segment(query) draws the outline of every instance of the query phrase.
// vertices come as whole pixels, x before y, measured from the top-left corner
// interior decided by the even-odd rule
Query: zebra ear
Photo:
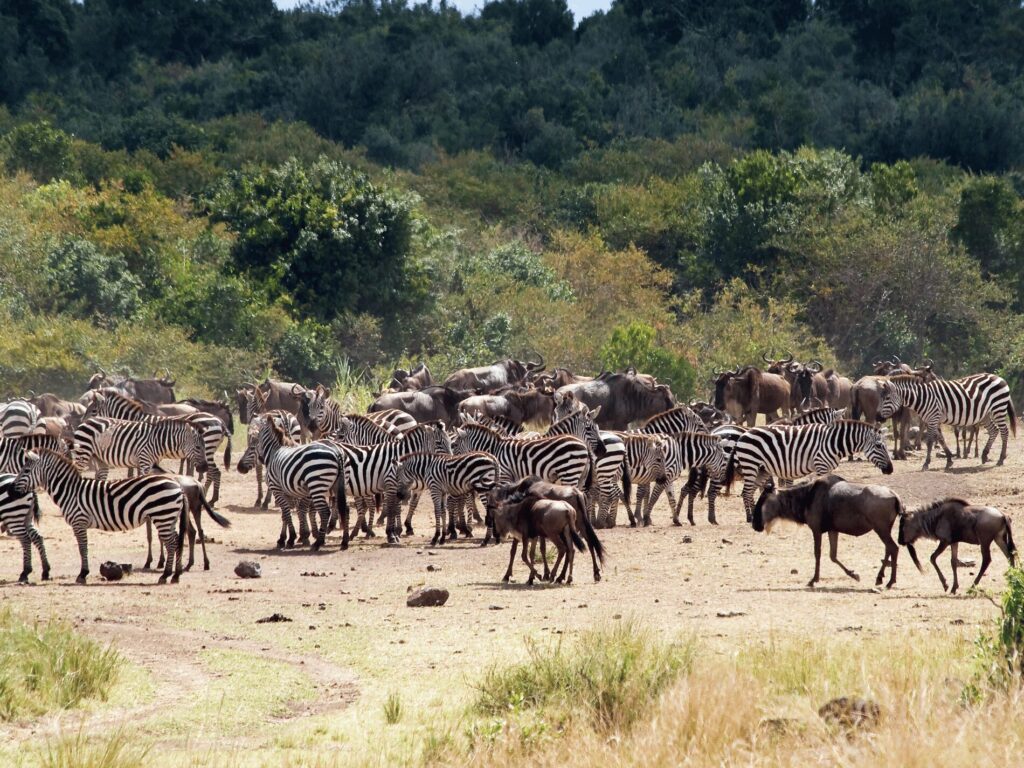
[[[602,406],[600,405],[593,409],[589,411],[587,415],[592,420],[596,421],[601,411]]]

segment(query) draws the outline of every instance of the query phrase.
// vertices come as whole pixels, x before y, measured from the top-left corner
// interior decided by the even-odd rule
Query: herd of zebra
[[[990,436],[981,457],[985,462],[996,436],[1003,437],[999,464],[1006,458],[1008,431],[1016,432],[1016,419],[1007,382],[989,373],[949,381],[933,375],[930,364],[917,369],[892,361],[894,368],[843,386],[813,388],[822,366],[801,365],[789,358],[778,375],[740,367],[717,376],[714,403],[677,404],[668,384],[631,369],[589,377],[512,359],[456,372],[436,385],[425,367],[399,372],[365,414],[347,413],[327,389],[271,380],[239,387],[235,398],[240,421],[248,427],[246,448],[236,467],[240,473],[256,470],[257,506],[266,510],[272,497],[282,516],[277,546],[323,548],[328,534],[340,527],[342,550],[360,533],[371,538],[383,520],[389,545],[410,533],[420,495],[429,493],[434,513],[433,545],[472,534],[472,522],[486,523],[485,544],[496,538],[495,521],[509,506],[508,488],[516,483],[542,481],[580,493],[584,507],[556,546],[600,548],[593,530],[615,526],[619,502],[624,502],[630,526],[649,525],[655,502],[666,493],[677,526],[685,495],[690,525],[696,497],[707,494],[709,523],[716,523],[715,500],[739,478],[748,522],[753,518],[756,492],[770,482],[828,475],[845,459],[860,454],[886,475],[894,470],[880,422],[892,417],[895,434],[909,415],[917,416],[928,445],[927,467],[936,438],[953,460],[940,427],[985,428]],[[87,529],[116,531],[155,526],[161,546],[162,583],[181,575],[185,536],[203,543],[202,513],[226,528],[230,522],[213,509],[219,498],[221,477],[216,455],[225,439],[224,468],[230,468],[234,418],[228,400],[175,400],[171,379],[117,379],[100,371],[77,402],[47,394],[8,401],[0,415],[0,529],[22,542],[24,582],[31,572],[32,546],[38,550],[45,580],[50,570],[38,522],[38,490],[49,493],[75,534],[81,557],[80,584],[89,576]],[[774,375],[791,386],[772,423],[754,427],[749,416],[765,413]],[[128,480],[106,482],[109,468],[128,468]],[[513,534],[524,540],[541,536],[526,523]],[[179,475],[163,471],[159,461],[179,459]],[[685,476],[682,492],[677,500],[673,484]],[[867,421],[845,418],[847,406]]]

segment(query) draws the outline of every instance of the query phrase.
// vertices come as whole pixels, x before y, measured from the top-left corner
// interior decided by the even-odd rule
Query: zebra
[[[1006,459],[1008,432],[1012,431],[1016,437],[1016,417],[1007,381],[993,374],[977,374],[958,380],[938,379],[927,381],[915,375],[895,375],[882,383],[882,393],[878,413],[880,419],[889,418],[902,407],[907,407],[918,414],[926,430],[927,455],[922,470],[928,469],[934,441],[937,437],[946,453],[946,469],[952,466],[953,456],[941,431],[941,424],[950,424],[961,428],[982,424],[988,433],[988,440],[981,456],[981,462],[985,464],[998,433],[1002,441],[1001,452],[996,466],[1001,466]]]
[[[628,475],[624,472],[626,453],[621,438],[614,433],[597,430],[596,420],[600,413],[600,406],[592,410],[582,404],[569,414],[558,419],[552,423],[545,436],[571,435],[585,441],[592,452],[594,460],[593,487],[587,494],[587,512],[599,522],[613,516],[613,507],[620,498],[619,488],[624,478],[627,484],[623,494],[628,495]]]
[[[42,567],[41,580],[46,582],[50,577],[50,566],[45,549],[43,538],[35,526],[40,518],[40,509],[34,488],[24,493],[15,489],[15,474],[0,474],[0,529],[20,541],[23,552],[23,568],[19,578],[19,583],[27,583],[29,575],[32,571],[32,545],[38,550]]]
[[[636,431],[642,434],[674,434],[692,432],[701,432],[706,433],[708,429],[703,420],[688,405],[680,405],[650,418],[642,425]]]
[[[279,410],[275,410],[251,416],[247,428],[247,450],[255,450],[260,431],[267,418],[274,418],[282,429],[292,441],[298,443],[301,439],[301,426],[295,415],[287,411]],[[271,495],[268,489],[265,495],[263,489],[263,463],[257,457],[254,463],[258,495],[252,507],[268,510]]]
[[[646,489],[650,483],[663,483],[667,480],[665,462],[667,449],[665,436],[661,435],[622,432],[616,433],[625,446],[625,472],[631,483]],[[644,499],[638,488],[637,501],[637,517],[633,514],[628,491],[623,495],[630,526],[636,527],[638,518],[643,511]]]
[[[707,471],[693,468],[690,472],[689,478],[685,488],[687,499],[688,522],[694,526],[693,509],[695,498],[699,493],[703,494],[705,485],[709,485],[707,496],[709,509],[708,514],[708,522],[713,525],[718,525],[715,510],[715,501],[723,486],[721,479],[710,478],[710,484]],[[717,436],[720,440],[723,452],[727,460],[731,457],[737,439],[746,432],[747,428],[736,424],[723,424],[713,429],[711,434]],[[678,518],[683,496],[680,496],[675,515]]]
[[[828,407],[824,407],[811,410],[805,411],[787,420],[781,420],[772,424],[772,426],[781,426],[790,425],[797,426],[809,424],[829,424],[844,418],[846,418],[846,408],[840,409],[835,409]]]
[[[412,488],[429,491],[434,505],[435,531],[431,544],[445,544],[446,538],[457,539],[456,520],[458,516],[461,528],[468,537],[472,534],[465,522],[464,513],[465,498],[475,493],[486,493],[495,487],[498,472],[497,463],[492,455],[481,452],[473,452],[456,455],[424,452],[418,452],[402,456],[397,467],[397,494],[400,499]],[[442,528],[446,505],[449,512],[447,529]]]
[[[357,522],[350,535],[355,536],[361,529],[367,537],[375,536],[372,526],[375,507],[373,498],[380,495],[387,518],[386,536],[389,544],[399,544],[400,532],[394,465],[403,455],[422,451],[452,453],[452,443],[445,429],[432,424],[418,424],[400,439],[372,446],[357,446],[331,439],[326,442],[344,452],[347,459],[346,487],[355,501],[358,514]],[[408,535],[413,533],[411,517],[413,509],[411,506],[405,522],[405,530]]]
[[[4,404],[0,405],[0,437],[11,439],[27,435],[33,431],[41,417],[40,410],[33,404],[23,399],[16,399]]]
[[[664,454],[665,482],[656,481],[643,512],[643,523],[645,527],[651,525],[651,513],[657,500],[663,491],[667,493],[673,514],[672,523],[676,526],[680,526],[679,515],[681,510],[682,494],[677,502],[673,495],[672,481],[687,467],[692,470],[704,470],[713,480],[720,481],[724,479],[728,461],[720,436],[701,431],[665,435]],[[637,506],[639,514],[641,507],[640,499],[647,495],[648,487],[644,484],[637,487]]]
[[[207,469],[203,471],[197,471],[200,480],[204,480],[204,493],[213,485],[213,496],[209,501],[212,507],[219,499],[222,476],[216,460],[216,453],[224,438],[228,437],[224,455],[224,463],[225,469],[229,468],[231,459],[231,437],[226,433],[224,423],[219,417],[204,412],[200,412],[179,418],[190,425],[199,432],[203,443]]]
[[[168,554],[164,570],[157,583],[178,582],[181,571],[180,542],[183,538],[188,507],[180,485],[171,478],[159,475],[147,475],[114,482],[90,479],[83,476],[70,459],[48,450],[42,450],[37,454],[30,452],[13,485],[18,493],[27,493],[35,488],[47,491],[57,505],[76,536],[81,558],[81,569],[76,581],[84,585],[89,574],[87,529],[92,528],[108,531],[124,531],[134,529],[151,519]],[[223,519],[215,515],[214,520],[221,524]]]
[[[23,465],[25,453],[31,451],[37,451],[45,448],[65,455],[68,451],[68,447],[61,439],[41,434],[32,434],[17,439],[0,438],[0,473],[17,473]]]
[[[320,523],[316,529],[311,549],[317,551],[324,545],[331,516],[331,494],[334,493],[336,509],[344,528],[341,549],[346,550],[349,544],[349,511],[346,498],[346,455],[333,446],[322,441],[295,445],[273,417],[265,419],[259,430],[256,442],[248,446],[238,465],[238,471],[243,474],[251,470],[259,459],[265,466],[268,489],[281,509],[282,525],[277,545],[279,549],[294,547],[296,539],[292,516],[292,509],[298,505],[303,538],[308,540],[309,532],[305,530],[304,502],[308,506],[310,517],[318,514]]]
[[[523,432],[523,428],[522,423],[516,422],[503,416],[495,416],[475,415],[464,411],[460,411],[459,416],[463,425],[470,424],[478,424],[490,428],[506,437],[513,437],[519,435]],[[560,418],[566,418],[572,414],[570,413]],[[548,434],[551,433],[549,427]]]
[[[105,480],[110,467],[125,467],[137,469],[140,474],[149,474],[161,458],[185,458],[200,471],[207,471],[206,445],[201,434],[188,421],[173,419],[163,419],[155,421],[133,422],[101,417],[92,417],[84,421],[75,431],[75,439],[72,454],[74,464],[81,471],[85,471],[94,458],[97,464],[96,480]]]
[[[337,427],[327,432],[332,438],[354,445],[374,445],[400,438],[403,433],[392,425],[385,426],[366,416],[353,414],[343,416],[338,423]]]
[[[418,422],[412,415],[396,409],[386,409],[366,414],[364,415],[371,420],[383,426],[396,429],[403,433],[407,432],[417,426]]]
[[[730,486],[737,468],[743,479],[743,497],[748,523],[752,518],[755,490],[771,477],[792,480],[811,474],[824,475],[834,470],[842,458],[861,451],[884,475],[892,474],[893,466],[881,434],[877,428],[864,422],[840,420],[830,424],[816,424],[800,426],[758,427],[749,429],[737,439],[723,485]]]
[[[468,424],[456,430],[456,437],[452,442],[453,452],[457,454],[478,451],[489,453],[496,458],[499,468],[499,482],[504,483],[535,475],[547,481],[582,488],[585,492],[591,489],[594,478],[594,464],[592,452],[586,442],[574,436],[564,435],[526,440],[505,437],[491,429],[480,425]],[[483,544],[488,544],[494,537],[492,520],[488,514],[485,519],[487,530]]]

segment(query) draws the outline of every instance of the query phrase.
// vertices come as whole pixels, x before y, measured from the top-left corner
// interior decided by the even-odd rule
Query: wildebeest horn
[[[816,360],[812,360],[805,366],[814,373],[819,373],[823,369],[823,365],[820,361]]]
[[[789,353],[787,359],[781,359],[777,362],[781,364],[789,364],[794,361],[794,357],[792,353]]]
[[[545,361],[543,357],[540,353],[537,352],[538,362],[534,363],[527,362],[526,365],[527,369],[533,372],[537,372],[543,370],[545,366]]]
[[[305,388],[300,385],[296,383],[293,386],[291,391],[294,396],[299,396],[305,392]]]
[[[925,358],[922,367],[926,369],[930,370],[934,367],[934,362],[929,358]]]
[[[762,352],[762,358],[764,362],[770,366],[776,363],[777,362],[773,360],[768,358],[766,352]]]
[[[902,363],[901,359],[896,355],[894,353],[891,357],[891,362],[897,365],[901,365]]]

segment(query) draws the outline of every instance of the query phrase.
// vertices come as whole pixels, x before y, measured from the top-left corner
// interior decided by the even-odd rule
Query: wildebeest
[[[68,420],[69,424],[73,421],[79,422],[84,416],[85,406],[80,403],[66,400],[52,393],[45,393],[38,395],[31,393],[26,399],[38,408],[42,417],[59,417]],[[73,426],[77,426],[76,422]]]
[[[759,414],[764,414],[768,423],[780,418],[780,411],[784,414],[788,414],[790,407],[790,385],[782,375],[763,372],[756,367],[747,365],[730,371],[716,372],[714,408],[727,412],[735,423],[753,427]]]
[[[461,414],[469,414],[477,417],[504,418],[516,424],[533,423],[540,425],[550,425],[553,419],[555,406],[552,390],[530,389],[525,391],[511,391],[495,395],[474,395],[459,403],[458,409]]]
[[[551,483],[535,475],[526,477],[515,483],[499,485],[490,491],[485,498],[489,527],[493,521],[493,515],[498,506],[511,503],[518,504],[530,499],[537,500],[543,499],[564,501],[573,507],[576,515],[577,533],[582,531],[591,554],[593,563],[594,581],[601,581],[600,563],[604,562],[605,552],[604,547],[598,538],[587,513],[587,503],[585,494],[575,487]],[[511,574],[511,565],[514,560],[516,542],[513,542],[513,549],[510,559],[509,569],[503,580],[507,582]]]
[[[302,430],[303,440],[308,439],[311,434],[311,427],[306,409],[303,407],[306,388],[296,383],[273,380],[268,378],[258,386],[250,383],[244,384],[241,389],[236,390],[236,398],[241,423],[248,424],[251,417],[256,414],[249,412],[249,401],[251,394],[258,390],[262,403],[262,410],[284,410],[296,416]]]
[[[88,381],[87,389],[91,390],[112,387],[123,391],[130,396],[136,399],[155,404],[163,404],[174,403],[176,399],[174,389],[176,382],[165,369],[163,377],[157,378],[155,373],[153,378],[147,379],[140,379],[132,377],[115,377],[109,375],[101,368],[98,373],[94,374]]]
[[[625,373],[603,373],[591,381],[572,384],[559,388],[555,395],[556,405],[568,395],[592,409],[601,408],[597,423],[605,430],[624,430],[633,422],[642,421],[676,406],[674,396],[666,384],[658,384],[652,387],[646,385],[639,377]]]
[[[550,372],[535,376],[535,385],[539,388],[548,388],[555,390],[561,387],[577,383],[592,381],[594,377],[590,376],[576,375],[566,368],[562,367],[557,367]]]
[[[459,391],[446,386],[435,385],[413,392],[405,392],[382,394],[368,408],[369,413],[391,410],[397,410],[409,414],[421,423],[443,421],[448,427],[459,423],[458,405],[468,397],[478,393],[474,391]]]
[[[835,475],[829,475],[811,482],[776,491],[773,483],[769,482],[755,505],[752,524],[755,531],[770,530],[776,519],[788,520],[810,527],[814,541],[815,571],[807,586],[812,587],[819,581],[822,533],[828,533],[830,548],[830,558],[850,577],[859,582],[859,576],[840,562],[837,556],[838,537],[840,533],[857,537],[874,530],[885,547],[885,556],[876,578],[876,585],[882,585],[886,565],[892,566],[887,588],[891,588],[896,582],[898,547],[891,535],[892,524],[904,511],[898,496],[886,487],[878,485],[863,485],[850,483]]]
[[[822,373],[822,364],[814,360],[805,364],[795,360],[791,354],[788,359],[770,360],[763,352],[762,357],[769,365],[766,373],[783,376],[790,385],[790,395],[789,408],[790,412],[798,412],[804,409],[806,403],[815,398],[828,405],[829,387],[825,377]]]
[[[178,404],[191,406],[200,412],[215,416],[223,422],[225,428],[225,432],[229,435],[234,435],[234,426],[233,415],[226,400],[208,400],[196,398],[187,398]]]
[[[538,574],[534,566],[534,558],[529,545],[532,540],[541,539],[545,568],[544,579],[572,585],[572,570],[574,559],[574,546],[583,552],[585,548],[584,543],[577,532],[577,513],[573,506],[566,502],[558,500],[528,498],[518,502],[507,502],[497,506],[493,513],[494,528],[497,535],[511,534],[513,541],[509,565],[503,580],[507,582],[510,577],[517,543],[523,543],[522,559],[531,571],[527,584],[532,585]],[[543,543],[550,540],[559,552],[549,578]],[[558,574],[559,565],[565,562],[561,574]]]
[[[425,363],[421,362],[411,370],[397,369],[393,372],[391,380],[384,392],[417,391],[434,384],[431,374]]]
[[[448,376],[444,383],[445,387],[455,390],[477,390],[483,394],[488,394],[506,386],[526,383],[530,375],[538,373],[544,369],[544,358],[539,356],[539,361],[532,363],[509,358],[505,360],[496,362],[488,366],[461,369]]]
[[[847,377],[839,375],[834,369],[830,368],[822,372],[822,375],[825,379],[828,389],[828,402],[832,408],[842,409],[844,408],[849,409],[851,404],[851,392],[853,384],[851,380]]]
[[[961,499],[948,498],[937,500],[912,510],[900,519],[898,541],[900,545],[906,546],[916,566],[922,571],[913,543],[920,538],[936,539],[939,543],[930,559],[938,575],[944,590],[950,589],[936,559],[948,546],[951,550],[951,559],[953,578],[951,593],[955,594],[959,586],[957,574],[959,542],[980,545],[982,552],[982,562],[972,587],[977,585],[991,562],[990,546],[994,541],[1007,558],[1011,566],[1015,565],[1016,548],[1013,540],[1010,520],[996,508],[987,506],[974,506]]]

